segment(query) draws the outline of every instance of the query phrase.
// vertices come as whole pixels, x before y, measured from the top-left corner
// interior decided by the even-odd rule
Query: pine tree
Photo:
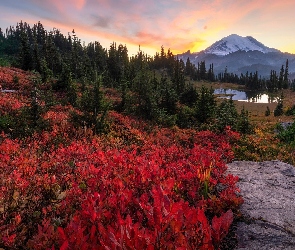
[[[195,116],[196,118],[200,123],[204,123],[209,122],[210,119],[214,117],[216,109],[216,103],[214,94],[214,90],[211,88],[209,89],[203,86],[202,87],[198,96],[198,99],[196,103],[195,110]]]
[[[284,74],[285,70],[284,69],[284,65],[282,65],[281,68],[279,77],[278,82],[278,87],[276,88],[281,89],[282,89],[284,81]]]
[[[178,96],[182,95],[180,94],[184,91],[185,85],[185,78],[184,74],[185,68],[184,64],[182,60],[176,59],[175,61],[173,74],[172,81],[174,85],[174,89],[175,89]]]
[[[238,113],[235,107],[234,103],[232,99],[228,100],[226,99],[224,100],[223,100],[221,104],[218,106],[216,114],[216,120],[217,118],[216,126],[219,131],[223,131],[226,126],[235,127],[236,127],[237,123]]]
[[[286,61],[284,76],[283,83],[283,88],[286,89],[290,86],[287,85],[289,85],[289,81],[288,76],[289,76],[288,67],[288,58]]]
[[[243,134],[248,134],[252,132],[252,128],[253,129],[249,119],[249,114],[247,110],[245,110],[244,105],[243,107],[240,114],[239,113],[237,121],[236,126],[233,127],[237,129],[237,131]]]
[[[30,44],[28,36],[24,29],[21,33],[21,38],[20,42],[21,44],[19,56],[19,66],[24,70],[31,70],[32,68],[32,56],[30,48]]]
[[[71,119],[73,123],[77,126],[91,128],[95,134],[101,133],[105,131],[107,127],[106,117],[108,110],[108,105],[105,100],[104,95],[101,89],[103,79],[101,74],[98,76],[96,72],[94,72],[92,85],[88,86],[84,91],[80,99],[78,107],[80,111],[80,114],[73,112],[71,115]]]
[[[199,68],[200,80],[206,80],[207,78],[207,73],[206,68],[205,61],[201,61],[200,64]]]
[[[270,111],[269,106],[267,106],[267,110],[265,112],[265,116],[270,116],[271,112]]]
[[[279,98],[278,103],[274,111],[274,116],[279,116],[283,115],[284,111],[283,110],[283,101],[284,97],[282,92],[280,99]]]
[[[189,58],[188,56],[185,67],[185,71],[186,75],[191,76],[192,72],[192,66]]]

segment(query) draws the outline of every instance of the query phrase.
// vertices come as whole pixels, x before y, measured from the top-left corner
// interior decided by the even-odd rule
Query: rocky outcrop
[[[240,177],[238,185],[240,188],[242,197],[244,198],[244,203],[241,207],[241,212],[243,216],[243,220],[237,224],[237,232],[238,245],[236,249],[257,249],[261,250],[266,249],[268,250],[273,249],[295,249],[295,167],[291,165],[278,161],[256,162],[239,161],[228,164],[228,172]]]

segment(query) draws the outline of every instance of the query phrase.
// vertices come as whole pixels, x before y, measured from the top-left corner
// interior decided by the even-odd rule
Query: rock
[[[241,194],[244,199],[244,203],[241,207],[241,212],[245,221],[238,222],[237,227],[237,231],[238,247],[235,249],[257,249],[261,250],[266,249],[295,249],[295,167],[291,165],[278,161],[256,162],[242,161],[238,161],[228,164],[228,172],[240,178],[238,185],[241,191]]]

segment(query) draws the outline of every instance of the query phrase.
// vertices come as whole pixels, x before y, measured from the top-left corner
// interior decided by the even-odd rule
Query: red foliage
[[[1,84],[3,90],[23,90],[32,88],[31,79],[33,75],[27,72],[17,68],[0,67],[0,86]]]
[[[57,105],[52,107],[43,117],[51,123],[51,129],[22,140],[13,140],[3,133],[0,136],[0,248],[59,249],[205,249],[217,249],[226,235],[233,220],[233,213],[242,202],[242,198],[238,196],[237,177],[225,174],[227,163],[234,158],[230,143],[240,136],[228,128],[224,134],[218,135],[208,131],[198,132],[190,130],[159,128],[147,123],[113,112],[109,113],[110,132],[102,136],[94,136],[87,127],[76,131],[68,120],[70,107]],[[28,78],[21,70],[11,69],[9,74],[0,67],[0,84],[7,89],[26,89]],[[0,93],[0,114],[15,115],[25,102],[18,94]],[[13,80],[13,74],[18,75],[18,81]]]
[[[124,123],[115,125],[120,129],[111,133],[112,138],[122,138],[117,146],[106,142],[110,135],[101,138],[74,140],[64,138],[68,143],[50,146],[60,131],[47,132],[23,141],[11,140],[5,137],[0,145],[0,213],[0,247],[17,247],[23,244],[34,249],[56,248],[67,249],[163,249],[213,249],[218,246],[227,233],[233,218],[232,209],[236,209],[242,201],[237,195],[238,190],[235,185],[237,179],[232,176],[225,176],[226,164],[233,156],[228,142],[232,137],[225,135],[216,135],[210,132],[191,133],[183,130],[155,129],[148,133],[136,127],[136,123],[128,125],[128,118],[116,114],[118,119],[122,119]],[[215,187],[221,183],[225,188],[220,192]]]
[[[8,115],[6,114],[15,115],[19,110],[19,109],[26,105],[25,104],[25,103],[21,101],[19,97],[15,97],[17,96],[13,93],[1,93],[0,91],[0,115]]]

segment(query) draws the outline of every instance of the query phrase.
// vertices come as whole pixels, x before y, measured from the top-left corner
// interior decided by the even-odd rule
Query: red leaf
[[[64,229],[60,227],[57,228],[58,230],[59,235],[64,242],[65,240],[66,242],[67,238],[64,232]]]
[[[65,241],[64,242],[60,248],[60,250],[64,250],[68,249],[68,247],[69,245],[67,240]]]
[[[90,232],[90,240],[93,241],[94,239],[95,234],[96,230],[96,226],[94,225],[92,225]]]
[[[212,220],[212,237],[216,245],[218,246],[222,240],[227,234],[230,227],[233,221],[233,214],[231,210],[228,210],[226,213],[222,214],[219,218],[215,216],[214,217]]]

